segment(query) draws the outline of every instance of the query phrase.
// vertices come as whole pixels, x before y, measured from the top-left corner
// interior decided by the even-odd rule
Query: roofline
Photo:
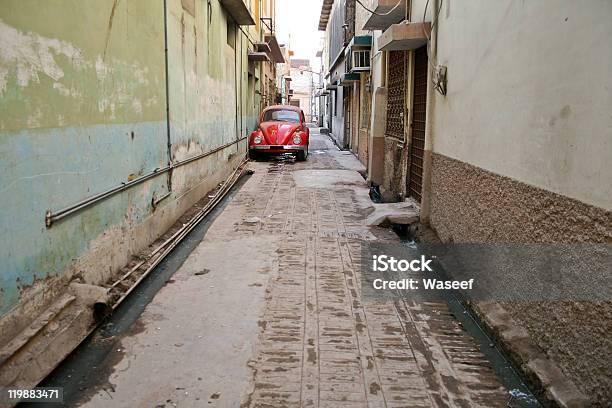
[[[322,5],[319,23],[318,30],[321,31],[325,31],[328,23],[331,12],[333,6],[334,0],[324,0]]]

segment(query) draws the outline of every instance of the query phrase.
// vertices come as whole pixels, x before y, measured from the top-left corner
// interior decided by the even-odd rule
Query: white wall
[[[310,104],[313,84],[313,74],[307,71],[301,71],[296,68],[291,68],[291,79],[292,77],[291,88],[294,92],[293,100],[300,99],[300,106],[308,118],[311,113],[311,108]],[[311,70],[313,69],[309,66],[305,68]]]
[[[514,179],[606,209],[612,209],[612,0],[573,1],[569,0],[499,1],[479,0],[463,1],[445,0],[440,14],[438,44],[438,63],[448,66],[448,95],[443,97],[436,93],[434,120],[434,151]]]

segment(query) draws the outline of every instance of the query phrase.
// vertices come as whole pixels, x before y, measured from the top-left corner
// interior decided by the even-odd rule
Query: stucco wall
[[[0,228],[4,238],[0,247],[0,327],[20,330],[57,295],[57,290],[78,274],[90,283],[102,283],[130,257],[164,232],[186,209],[220,181],[245,151],[245,142],[174,170],[172,177],[172,194],[154,211],[150,202],[168,192],[168,174],[155,177],[45,228],[45,211],[55,211],[167,165],[169,160],[166,106],[166,78],[164,48],[164,3],[145,0],[84,2],[75,0],[40,1],[6,0],[0,6],[0,154],[0,207]],[[217,0],[212,2],[213,18],[208,19],[206,4],[196,1],[195,15],[183,9],[181,0],[168,0],[169,78],[172,160],[180,160],[203,153],[244,136],[255,115],[252,107],[247,106],[249,91],[246,57],[247,41],[240,33],[234,49],[226,44],[227,17]],[[2,340],[11,334],[3,329]]]
[[[487,171],[435,153],[432,164],[432,203],[431,222],[443,242],[466,243],[514,243],[589,242],[612,243],[612,213]],[[565,375],[573,381],[586,396],[600,403],[610,400],[612,369],[609,363],[611,358],[610,319],[612,315],[612,302],[540,301],[504,302],[504,306],[515,321],[506,323],[510,326],[517,325],[527,330],[533,342],[560,367]]]
[[[79,0],[55,2],[44,8],[39,1],[6,0],[0,7],[0,158],[3,167],[0,173],[0,224],[4,238],[0,247],[0,317],[18,304],[21,290],[38,280],[60,273],[74,259],[86,250],[91,240],[111,226],[123,223],[126,216],[134,220],[147,214],[152,193],[164,194],[167,181],[161,177],[49,229],[45,228],[44,217],[47,210],[57,210],[127,181],[128,177],[147,173],[167,164],[165,121],[165,85],[163,35],[163,5],[143,0],[119,3],[110,1],[94,2],[84,8]]]
[[[444,242],[612,242],[612,117],[611,78],[612,54],[608,39],[612,37],[612,3],[603,1],[580,2],[543,0],[534,2],[509,1],[491,2],[482,0],[469,2],[444,2],[438,24],[437,63],[448,66],[448,92],[445,98],[435,92],[433,108],[433,144],[430,222]],[[610,400],[609,329],[610,303],[568,302],[506,302],[503,306],[514,319],[508,325],[527,332],[531,342],[558,366],[596,406],[604,406]]]
[[[173,160],[182,160],[232,142],[248,132],[248,119],[252,114],[252,108],[247,106],[246,91],[248,87],[247,69],[248,65],[247,46],[239,30],[234,30],[237,34],[234,39],[227,40],[227,21],[231,18],[216,0],[211,5],[212,14],[209,19],[207,7],[196,1],[195,16],[184,9],[180,0],[168,1],[168,15],[170,122]],[[196,162],[191,166],[177,169],[173,175],[173,189],[178,193],[187,190],[204,177],[217,171],[220,165],[227,162],[230,155],[236,155],[238,146],[231,146],[214,155],[214,160],[204,160]]]
[[[536,1],[492,1],[480,0],[468,2],[444,2],[438,26],[438,63],[448,66],[448,95],[444,98],[437,94],[434,124],[434,151],[520,181],[605,209],[612,209],[612,101],[610,69],[612,65],[612,49],[608,40],[612,35],[612,3],[608,1],[579,2],[546,0]]]

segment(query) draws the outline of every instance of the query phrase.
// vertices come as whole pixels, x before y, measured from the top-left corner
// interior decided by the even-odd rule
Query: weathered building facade
[[[612,119],[611,78],[612,52],[608,39],[612,36],[612,4],[608,2],[575,3],[570,1],[512,2],[503,5],[482,1],[475,4],[436,4],[439,10],[430,48],[435,70],[430,85],[431,104],[429,108],[425,171],[431,171],[423,187],[422,215],[435,229],[445,242],[612,243]],[[610,302],[538,301],[503,304],[515,323],[526,330],[525,336],[535,343],[592,404],[604,404],[612,398],[610,337],[599,328],[609,327],[612,308]],[[445,96],[431,88],[439,83],[441,66],[448,70]],[[490,24],[480,25],[483,15]]]
[[[444,243],[612,243],[612,132],[609,68],[612,64],[612,52],[607,39],[612,37],[611,4],[607,2],[488,2],[363,0],[356,7],[366,13],[365,23],[355,29],[365,29],[372,38],[370,82],[371,101],[368,142],[368,179],[379,187],[385,201],[410,200],[420,207],[421,221],[434,229]],[[562,376],[568,380],[566,390],[553,390],[540,383],[550,399],[590,402],[601,405],[610,400],[610,339],[600,327],[610,327],[610,302],[513,302],[474,305],[504,341],[530,377]],[[335,55],[330,55],[328,118],[331,131],[347,146],[356,145],[335,115],[337,96],[348,91],[342,86],[334,96],[334,88],[345,71],[334,64]],[[319,29],[326,29],[326,38],[331,50],[335,40],[334,26],[341,26],[344,2],[324,1]],[[500,316],[507,320],[500,329]],[[357,155],[362,144],[359,137]]]
[[[256,124],[261,103],[268,103],[274,87],[274,62],[279,58],[273,28],[274,1],[173,0],[159,1],[138,0],[89,2],[85,8],[78,0],[47,3],[8,0],[0,4],[0,118],[1,204],[0,226],[3,238],[0,252],[0,385],[33,386],[84,338],[93,323],[92,303],[105,291],[103,285],[138,252],[162,235],[182,214],[232,172],[246,158],[246,137]],[[268,58],[261,63],[249,57],[264,47]]]
[[[267,106],[275,104],[279,97],[280,92],[277,86],[277,64],[281,64],[285,61],[282,49],[276,37],[275,30],[275,0],[252,0],[255,24],[248,27],[249,31],[249,38],[254,49],[249,54],[249,79],[255,81],[255,94],[258,101],[257,105],[259,113]],[[256,127],[256,119],[254,125]]]
[[[326,0],[323,4],[318,30],[325,30],[324,59],[324,69],[326,77],[326,87],[318,94],[327,101],[327,125],[333,138],[340,147],[351,150],[364,165],[368,165],[369,136],[371,119],[371,58],[372,34],[363,29],[368,13],[354,1],[336,1]]]

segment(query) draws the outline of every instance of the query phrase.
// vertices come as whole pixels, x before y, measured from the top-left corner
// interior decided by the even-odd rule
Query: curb
[[[548,356],[532,342],[527,330],[515,324],[511,316],[500,304],[493,302],[473,302],[469,305],[490,334],[498,340],[503,349],[518,366],[528,380],[535,386],[535,390],[539,397],[550,407],[575,408],[588,407],[592,405],[590,401]]]

